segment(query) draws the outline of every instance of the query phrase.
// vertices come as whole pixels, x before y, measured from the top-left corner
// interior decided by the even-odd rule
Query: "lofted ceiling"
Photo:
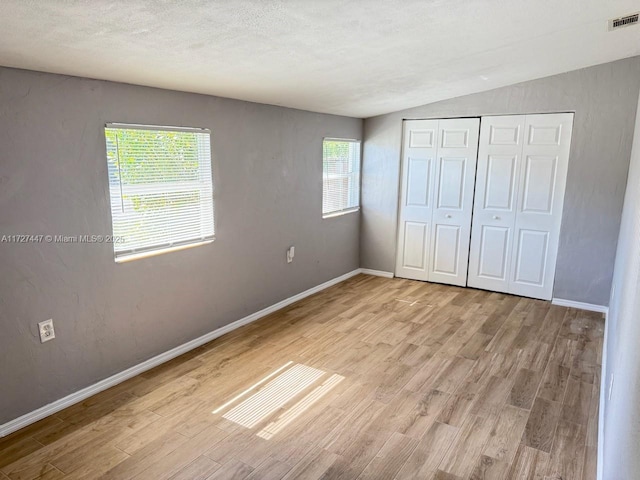
[[[589,66],[640,54],[640,25],[609,32],[607,19],[640,11],[637,0],[203,0],[1,0],[0,5],[0,65],[200,93],[355,117],[367,117]]]

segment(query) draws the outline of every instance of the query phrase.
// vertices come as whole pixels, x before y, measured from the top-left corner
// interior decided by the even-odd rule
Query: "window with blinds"
[[[325,138],[323,142],[323,218],[358,210],[360,201],[360,142],[356,140]]]
[[[174,127],[161,127],[123,124],[107,124],[105,131],[115,256],[116,262],[124,261],[214,241],[214,213],[210,142],[210,131],[205,129]]]

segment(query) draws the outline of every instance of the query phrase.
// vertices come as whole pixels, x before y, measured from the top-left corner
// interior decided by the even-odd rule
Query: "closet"
[[[552,294],[566,180],[573,119],[573,113],[493,116],[478,118],[404,121],[404,126],[396,276],[484,289],[549,300]]]

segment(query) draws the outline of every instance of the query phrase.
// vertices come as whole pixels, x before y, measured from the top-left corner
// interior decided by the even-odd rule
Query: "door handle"
[[[501,218],[498,216],[494,215],[493,218],[494,220],[498,220]]]
[[[448,218],[452,218],[452,215],[450,214],[446,214],[445,217]]]

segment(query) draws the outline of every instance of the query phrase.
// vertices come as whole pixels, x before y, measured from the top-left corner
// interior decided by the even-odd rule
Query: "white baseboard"
[[[599,404],[598,427],[597,450],[597,480],[604,480],[604,468],[603,464],[604,454],[605,402],[607,387],[606,383],[607,359],[608,355],[607,348],[609,323],[608,318],[609,308],[605,306],[574,301],[556,298],[552,298],[552,304],[562,306],[597,312],[604,313],[605,319],[605,325],[603,343],[602,363],[601,367]]]
[[[599,402],[598,430],[597,445],[597,480],[604,480],[604,443],[605,413],[606,385],[607,359],[608,355],[607,348],[609,324],[608,311],[605,314],[605,325],[603,343],[602,361],[601,370],[601,380]]]
[[[393,278],[395,273],[391,272],[368,269],[360,268],[360,272],[364,274],[383,277],[388,278]]]
[[[560,306],[568,307],[590,311],[598,312],[606,314],[608,311],[608,307],[606,306],[587,303],[557,298],[552,298],[552,304]]]
[[[62,410],[85,399],[166,362],[215,339],[240,327],[255,321],[300,300],[339,283],[361,273],[361,269],[356,269],[277,303],[174,348],[78,391],[6,423],[0,426],[0,438],[18,430],[46,417]]]

